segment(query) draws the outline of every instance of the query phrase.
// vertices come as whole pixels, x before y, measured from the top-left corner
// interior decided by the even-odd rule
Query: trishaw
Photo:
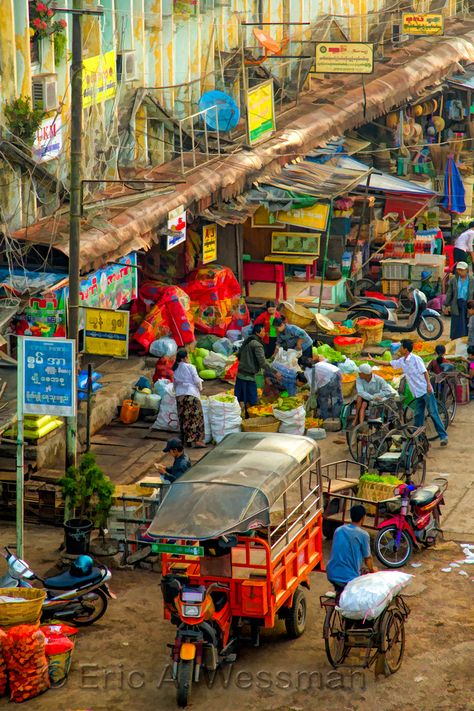
[[[326,611],[323,629],[327,659],[334,668],[343,665],[367,668],[374,666],[375,675],[382,674],[388,676],[394,673],[400,668],[403,658],[405,643],[405,621],[409,614],[410,610],[402,596],[398,594],[379,616],[372,620],[353,620],[343,617],[337,608],[337,596],[328,594],[320,597],[321,607]],[[358,663],[347,664],[347,658],[352,650],[360,650]]]
[[[154,549],[162,554],[162,589],[165,617],[178,627],[171,654],[173,662],[172,673],[176,683],[178,705],[185,706],[189,703],[193,681],[198,682],[202,669],[214,672],[220,663],[234,661],[238,641],[249,637],[258,646],[260,628],[272,628],[278,619],[284,620],[289,637],[297,638],[305,629],[307,605],[303,588],[309,588],[308,575],[317,567],[322,568],[322,495],[319,448],[313,440],[305,437],[281,434],[239,433],[230,435],[169,487],[149,530],[158,541]]]

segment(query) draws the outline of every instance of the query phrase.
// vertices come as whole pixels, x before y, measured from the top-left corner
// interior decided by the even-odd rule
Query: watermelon
[[[217,379],[216,371],[211,369],[204,369],[199,372],[200,377],[205,380]]]

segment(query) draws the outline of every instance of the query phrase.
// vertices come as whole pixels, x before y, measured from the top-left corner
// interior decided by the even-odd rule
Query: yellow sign
[[[208,224],[203,227],[203,264],[207,264],[216,260],[217,258],[217,224]]]
[[[83,109],[95,105],[115,96],[117,87],[116,64],[116,54],[113,50],[101,55],[100,55],[83,60],[83,73],[82,77],[83,91]]]
[[[84,352],[92,354],[111,356],[119,358],[128,358],[129,311],[119,311],[94,308],[85,308]]]
[[[362,74],[371,74],[374,70],[374,45],[370,43],[354,42],[356,43],[344,42],[320,42],[316,44],[315,69],[316,73]]]
[[[274,102],[273,81],[269,80],[247,91],[247,110],[248,136],[249,144],[253,145],[264,140],[268,139],[275,130],[275,119]]]
[[[444,34],[444,19],[442,13],[402,13],[402,33],[407,35],[430,36],[439,36]]]
[[[295,209],[288,211],[278,211],[277,215],[278,221],[291,225],[308,228],[320,231],[325,231],[327,226],[329,214],[329,205],[317,203],[313,206],[299,209]]]

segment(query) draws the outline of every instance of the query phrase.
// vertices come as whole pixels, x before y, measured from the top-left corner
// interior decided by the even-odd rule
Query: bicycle
[[[381,402],[370,402],[367,411],[367,420],[351,429],[346,431],[346,441],[353,460],[370,467],[374,455],[385,435],[391,430],[402,426],[403,422],[403,412],[400,401],[394,398],[389,399]]]

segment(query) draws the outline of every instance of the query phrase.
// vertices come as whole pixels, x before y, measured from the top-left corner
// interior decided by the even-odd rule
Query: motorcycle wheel
[[[440,318],[436,316],[426,316],[424,320],[422,318],[417,326],[417,332],[423,340],[429,341],[438,340],[443,332],[443,324]]]
[[[84,614],[79,614],[69,618],[76,626],[87,626],[91,625],[102,617],[106,612],[108,604],[108,599],[105,593],[100,589],[96,589],[93,594],[97,597],[95,599],[87,598],[89,599],[79,601],[84,611]]]
[[[177,705],[182,708],[186,707],[190,703],[192,686],[194,664],[194,660],[180,660],[177,671]]]
[[[398,549],[395,549],[397,533],[397,527],[393,524],[380,529],[375,541],[375,552],[378,559],[382,564],[389,568],[399,568],[405,565],[411,556],[413,548],[413,544],[411,539],[406,531],[401,531],[400,545]]]

